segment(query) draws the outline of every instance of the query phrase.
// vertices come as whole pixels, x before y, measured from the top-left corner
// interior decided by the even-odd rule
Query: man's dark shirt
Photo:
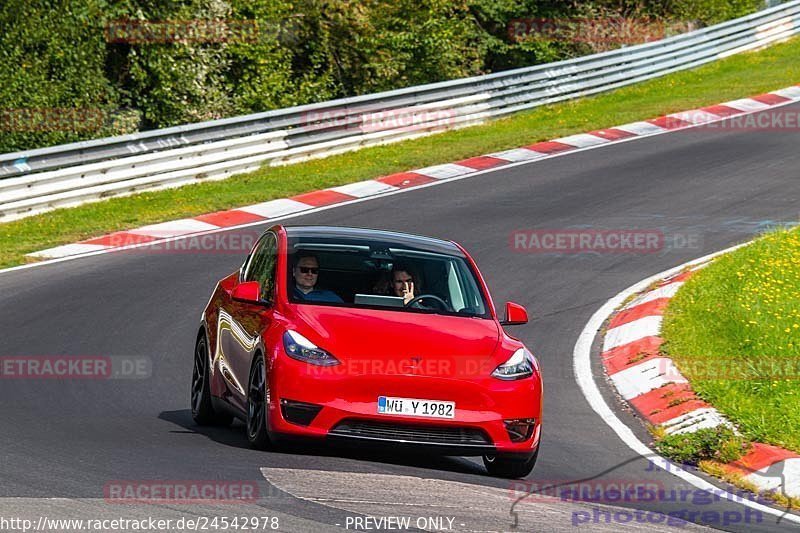
[[[343,301],[334,291],[314,289],[308,293],[303,293],[295,284],[293,291],[293,297],[298,300],[313,302],[338,303],[343,303]]]

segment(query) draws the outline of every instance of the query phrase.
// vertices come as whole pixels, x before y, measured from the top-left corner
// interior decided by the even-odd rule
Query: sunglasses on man
[[[302,267],[297,267],[300,271],[302,274],[306,274],[310,273],[316,275],[318,274],[319,268],[315,267],[304,267],[300,266]]]

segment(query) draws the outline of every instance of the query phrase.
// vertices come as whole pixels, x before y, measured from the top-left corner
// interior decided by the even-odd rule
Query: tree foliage
[[[711,24],[752,12],[764,3],[760,0],[189,0],[6,0],[0,8],[0,59],[5,67],[0,73],[0,152],[16,150],[230,116],[482,74],[573,57],[603,49],[586,40],[510,34],[515,20],[598,20],[627,17],[666,22],[690,21],[695,25]],[[114,40],[108,29],[119,24],[145,25],[161,21],[194,24],[223,28],[239,23],[248,25],[249,34],[223,39],[192,38],[180,33],[173,39]],[[79,120],[83,115],[68,110],[92,110],[91,120]]]
[[[50,0],[4,0],[0,13],[0,90],[0,150],[5,151],[73,141],[100,134],[104,129],[99,127],[87,132],[87,124],[79,119],[84,114],[94,116],[110,112],[116,108],[117,90],[105,75],[105,41],[92,16],[93,0],[62,0],[56,10]]]

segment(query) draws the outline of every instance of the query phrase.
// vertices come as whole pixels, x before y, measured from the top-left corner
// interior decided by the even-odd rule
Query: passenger
[[[410,269],[407,265],[400,263],[395,263],[389,275],[388,280],[385,276],[378,281],[374,287],[374,291],[378,294],[401,297],[404,299],[404,304],[408,304],[415,296],[415,278]]]
[[[319,262],[315,254],[305,252],[298,252],[293,271],[293,276],[295,284],[292,291],[293,297],[298,300],[314,302],[343,303],[342,298],[332,291],[315,288],[318,280],[319,270]]]

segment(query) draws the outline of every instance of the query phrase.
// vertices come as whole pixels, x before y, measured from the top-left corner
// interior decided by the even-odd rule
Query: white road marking
[[[770,94],[773,94],[794,100],[800,99],[800,87],[794,86],[796,87],[791,87],[774,91]]]
[[[657,299],[666,298],[671,298],[676,294],[678,290],[685,282],[673,282],[643,294],[630,302],[624,309],[630,309],[637,306]]]
[[[107,249],[108,247],[103,245],[76,243],[72,243],[32,253],[27,255],[36,257],[59,258],[80,254],[84,254]]]
[[[658,336],[660,330],[663,316],[657,315],[651,315],[633,321],[611,329],[606,334],[603,346],[603,352],[637,341],[649,336]]]
[[[553,141],[581,148],[603,144],[610,142],[609,140],[595,135],[583,133],[585,134],[578,134],[556,139]]]
[[[686,378],[681,375],[671,359],[659,357],[640,363],[609,376],[620,395],[627,400],[634,398],[670,383],[687,383]]]
[[[699,109],[690,111],[676,113],[667,116],[693,124],[705,124],[713,122],[721,118],[717,115]]]
[[[312,206],[291,199],[284,198],[253,205],[239,208],[236,209],[270,219],[310,209]]]
[[[218,226],[190,218],[155,224],[146,226],[126,231],[126,233],[141,235],[151,236],[159,238],[172,237],[218,229]]]
[[[732,424],[715,408],[710,407],[697,409],[665,422],[661,425],[668,434],[682,434],[695,432],[701,429],[712,428],[724,425],[728,426],[732,428]]]
[[[640,121],[619,126],[615,126],[613,129],[621,130],[630,133],[640,136],[645,136],[663,133],[671,131],[648,122]]]
[[[513,162],[528,161],[545,157],[547,154],[524,148],[515,149],[489,154],[488,155],[495,158]]]
[[[354,197],[361,198],[392,191],[398,190],[400,188],[374,180],[367,180],[365,181],[359,182],[331,188],[331,190]]]
[[[420,174],[435,179],[441,180],[476,172],[476,169],[452,163],[437,165],[420,169],[417,169],[410,171],[416,174]]]
[[[729,107],[746,112],[755,112],[774,107],[764,103],[752,99],[746,98],[723,103],[722,106]]]
[[[800,458],[791,458],[775,463],[745,476],[746,480],[751,482],[763,490],[767,491],[774,490],[778,490],[789,496],[800,498]]]

